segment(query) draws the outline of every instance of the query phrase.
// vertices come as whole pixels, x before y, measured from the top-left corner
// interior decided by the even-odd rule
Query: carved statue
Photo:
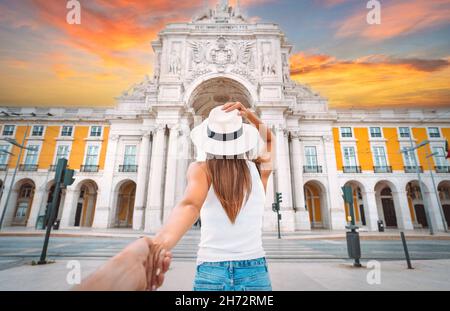
[[[272,59],[270,53],[265,53],[263,56],[263,62],[262,71],[263,75],[275,75],[276,73],[275,65],[273,64]]]
[[[153,75],[155,80],[159,80],[160,74],[160,68],[161,58],[161,54],[159,51],[156,55],[155,67],[154,71],[154,75]]]
[[[221,0],[220,3],[219,7],[222,12],[226,12],[227,11],[229,6],[228,1],[229,0]]]
[[[171,54],[170,62],[169,67],[169,72],[170,74],[179,75],[181,67],[180,69],[181,64],[180,59],[177,52],[173,51]]]

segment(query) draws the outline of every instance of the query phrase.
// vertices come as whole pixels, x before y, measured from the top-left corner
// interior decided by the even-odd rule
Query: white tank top
[[[201,236],[197,260],[197,265],[206,262],[213,262],[255,259],[266,256],[262,246],[262,225],[264,212],[265,194],[264,188],[258,171],[255,163],[251,161],[247,161],[252,180],[252,188],[251,193],[247,201],[241,209],[236,219],[235,224],[232,224],[220,202],[216,196],[212,185],[211,185],[205,201],[200,212],[201,222]]]

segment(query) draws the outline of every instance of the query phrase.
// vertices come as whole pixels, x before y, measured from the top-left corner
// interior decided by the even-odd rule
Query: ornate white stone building
[[[352,185],[356,202],[355,212],[357,224],[368,230],[377,230],[377,220],[383,220],[387,226],[409,230],[426,227],[425,208],[430,211],[430,220],[436,229],[443,230],[445,221],[450,215],[450,177],[447,159],[439,157],[450,135],[450,110],[422,109],[384,110],[329,110],[327,101],[308,87],[290,80],[289,59],[292,48],[278,25],[270,23],[252,23],[223,0],[215,7],[186,23],[169,24],[152,44],[155,55],[154,74],[121,95],[115,107],[102,109],[34,108],[18,108],[4,107],[1,120],[2,137],[15,137],[18,142],[24,137],[27,145],[33,145],[37,151],[24,154],[15,182],[11,184],[11,177],[17,158],[18,149],[10,149],[16,156],[0,155],[0,165],[7,173],[1,180],[5,186],[0,208],[5,208],[6,193],[11,190],[12,194],[6,207],[5,224],[34,227],[43,214],[52,189],[52,166],[59,157],[68,157],[70,167],[77,170],[75,184],[63,191],[58,217],[63,228],[83,226],[100,228],[125,227],[153,232],[159,228],[183,194],[186,170],[190,162],[195,160],[195,151],[189,139],[189,132],[215,106],[229,100],[241,102],[258,113],[263,121],[272,127],[277,139],[275,171],[269,181],[264,224],[265,230],[276,230],[276,217],[271,208],[275,191],[283,193],[281,230],[344,229],[349,212],[341,197],[341,186]],[[415,143],[428,138],[430,144],[413,154],[402,154],[401,149],[410,145],[410,136]],[[418,191],[415,166],[424,171],[424,195]],[[430,164],[425,157],[426,150],[437,152]],[[5,150],[12,147],[2,143],[1,148]],[[429,176],[435,173],[435,185]],[[49,113],[49,117],[38,117],[44,113]]]

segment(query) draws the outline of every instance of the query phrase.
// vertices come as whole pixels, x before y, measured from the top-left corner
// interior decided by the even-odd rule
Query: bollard
[[[361,262],[360,264],[361,252],[359,233],[355,230],[357,229],[353,229],[349,232],[346,232],[347,247],[348,253],[349,258],[354,259],[354,263],[353,266],[356,267],[362,267]]]
[[[411,264],[410,258],[407,246],[405,236],[403,231],[401,232],[400,233],[404,250],[407,263],[408,269],[413,269],[413,268]]]

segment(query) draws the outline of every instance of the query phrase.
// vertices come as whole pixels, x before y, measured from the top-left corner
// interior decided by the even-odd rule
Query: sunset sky
[[[254,20],[278,23],[295,48],[291,60],[292,79],[307,84],[330,100],[331,107],[364,107],[368,108],[450,106],[450,0],[382,0],[382,25],[367,25],[366,20],[366,0],[241,0],[246,15]],[[70,25],[66,23],[66,0],[0,0],[0,106],[110,106],[114,104],[114,98],[133,84],[141,81],[146,73],[151,75],[154,56],[150,44],[167,22],[188,21],[203,8],[204,0],[82,0],[82,25]],[[210,0],[211,7],[217,2]]]

